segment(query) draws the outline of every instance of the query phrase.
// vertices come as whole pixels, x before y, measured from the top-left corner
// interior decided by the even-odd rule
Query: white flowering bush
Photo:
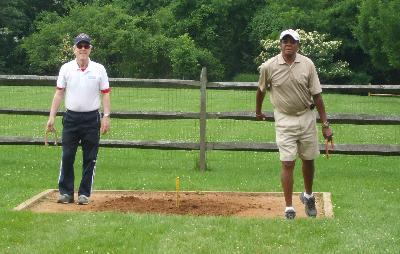
[[[73,47],[71,43],[72,40],[70,35],[67,33],[63,38],[61,43],[57,49],[58,49],[58,52],[55,60],[57,65],[61,66],[63,64],[73,59],[74,58]]]
[[[309,32],[299,29],[297,31],[300,36],[300,53],[312,59],[315,65],[320,78],[323,82],[347,79],[352,74],[349,68],[349,64],[345,61],[335,59],[335,56],[339,49],[342,43],[341,41],[327,41],[327,34],[321,34],[316,31]],[[261,40],[262,51],[255,61],[259,64],[280,53],[280,40],[275,40],[267,39],[265,40]]]

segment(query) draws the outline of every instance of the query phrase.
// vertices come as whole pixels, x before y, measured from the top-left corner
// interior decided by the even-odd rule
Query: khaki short
[[[276,136],[276,142],[279,149],[281,161],[296,161],[297,153],[302,160],[313,160],[318,157],[319,153],[318,134],[316,123],[316,119],[314,111],[308,110],[304,114],[296,116],[288,115],[275,110],[274,112]]]

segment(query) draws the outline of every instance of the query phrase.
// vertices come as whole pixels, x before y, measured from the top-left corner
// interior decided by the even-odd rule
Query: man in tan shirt
[[[279,149],[282,166],[281,181],[286,204],[285,215],[286,219],[294,219],[296,214],[295,210],[292,204],[293,184],[293,173],[297,156],[302,160],[302,168],[305,191],[301,193],[300,198],[305,205],[306,214],[311,217],[316,217],[317,213],[312,188],[315,168],[314,159],[318,157],[319,153],[318,135],[315,115],[312,108],[316,107],[322,123],[322,132],[325,139],[331,142],[333,134],[328,121],[321,93],[322,91],[318,76],[313,62],[308,58],[298,53],[300,37],[296,31],[289,29],[282,32],[280,36],[280,43],[281,53],[269,59],[260,66],[259,86],[256,95],[256,119],[265,121],[266,117],[262,112],[262,106],[267,89],[270,93],[270,99],[273,106],[275,122],[276,140]]]

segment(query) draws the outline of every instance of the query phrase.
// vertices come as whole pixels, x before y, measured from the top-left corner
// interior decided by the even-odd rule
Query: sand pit
[[[51,189],[43,192],[24,202],[14,209],[17,211],[28,210],[40,213],[92,212],[148,213],[154,214],[177,215],[204,216],[227,216],[248,217],[271,218],[283,218],[284,204],[283,194],[273,192],[213,192],[209,191],[199,192],[179,192],[179,196],[177,199],[177,193],[172,191],[157,191],[153,192],[147,191],[108,190],[101,190],[93,192],[88,205],[79,205],[75,203],[67,204],[61,204],[57,203],[58,191]],[[329,217],[333,217],[333,213],[330,193],[325,192],[315,193],[318,214],[316,218]],[[304,206],[299,199],[299,193],[294,193],[293,200],[297,214],[296,218],[305,218]]]

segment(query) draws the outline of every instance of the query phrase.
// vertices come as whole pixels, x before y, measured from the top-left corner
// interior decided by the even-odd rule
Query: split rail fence
[[[236,90],[257,90],[257,82],[207,82],[207,69],[203,67],[199,80],[149,79],[115,78],[109,78],[113,87],[160,88],[173,88],[200,89],[200,107],[199,112],[171,112],[123,111],[112,113],[112,118],[129,119],[199,119],[199,142],[153,141],[133,141],[111,140],[101,140],[100,145],[106,147],[176,150],[199,150],[199,170],[206,170],[206,154],[208,150],[252,151],[277,152],[278,148],[275,143],[224,142],[207,142],[206,133],[206,119],[227,119],[255,121],[255,112],[206,112],[206,105],[207,89]],[[334,154],[400,156],[400,145],[352,144],[335,144]],[[324,93],[367,94],[376,94],[400,96],[400,85],[322,85]],[[400,116],[383,116],[360,114],[327,114],[332,124],[349,124],[364,125],[368,124],[381,125],[400,125]],[[57,76],[17,75],[0,75],[0,86],[54,86]],[[0,138],[0,145],[43,145],[43,139],[24,137],[4,137]],[[49,115],[49,110],[39,110],[4,108],[0,108],[0,114],[35,115]],[[274,121],[272,112],[266,112],[267,117],[266,121]],[[324,152],[324,146],[320,144],[320,151]],[[57,113],[62,116],[62,111]]]

